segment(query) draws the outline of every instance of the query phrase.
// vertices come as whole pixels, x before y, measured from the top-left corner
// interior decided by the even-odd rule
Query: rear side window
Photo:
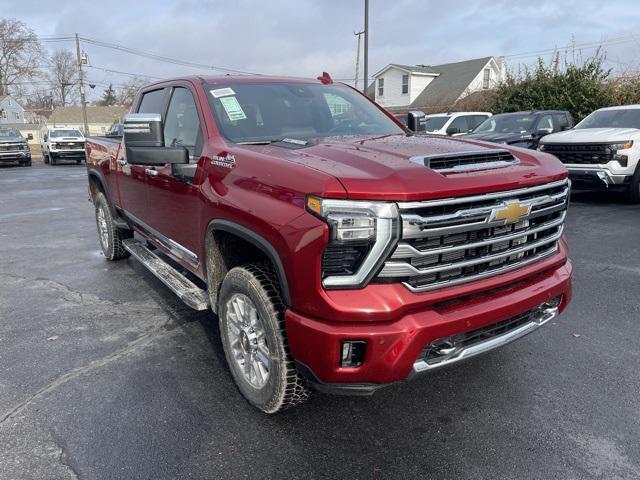
[[[148,92],[143,94],[142,100],[137,113],[154,113],[163,114],[165,90],[163,89]]]
[[[189,89],[177,87],[173,91],[164,123],[164,138],[165,146],[171,147],[182,146],[188,149],[191,157],[200,152],[196,152],[200,130],[200,123],[194,99]]]

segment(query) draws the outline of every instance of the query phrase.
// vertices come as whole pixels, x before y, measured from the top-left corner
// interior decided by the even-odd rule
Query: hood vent
[[[520,161],[507,150],[503,149],[483,149],[485,150],[472,151],[460,153],[440,154],[410,157],[410,161],[430,168],[440,173],[456,173],[503,168],[516,164]]]

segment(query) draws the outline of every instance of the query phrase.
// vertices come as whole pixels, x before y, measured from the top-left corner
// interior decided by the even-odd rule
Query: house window
[[[490,86],[491,73],[491,69],[487,68],[485,68],[483,74],[483,88],[487,90]]]
[[[409,90],[409,75],[403,75],[402,78],[402,94],[407,94]]]
[[[0,118],[1,118],[5,120],[7,119],[7,114],[6,110],[0,110]]]
[[[384,78],[379,78],[378,81],[378,97],[380,97],[384,96]]]
[[[14,112],[14,116],[16,121],[19,121],[20,119],[20,113],[18,112]]]

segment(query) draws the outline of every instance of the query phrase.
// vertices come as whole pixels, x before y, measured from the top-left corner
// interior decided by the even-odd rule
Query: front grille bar
[[[418,269],[409,263],[401,262],[386,262],[379,276],[382,277],[408,277],[425,275],[463,268],[504,259],[518,254],[525,253],[553,242],[559,240],[563,232],[563,226],[561,226],[557,233],[535,242],[529,243],[522,247],[511,249],[495,254],[483,256],[470,260],[453,263],[425,269]]]
[[[412,257],[423,257],[441,254],[445,254],[457,251],[481,247],[516,240],[562,225],[566,214],[564,210],[558,218],[534,228],[521,231],[511,234],[492,237],[481,241],[453,246],[444,247],[425,250],[419,250],[409,244],[405,243],[399,244],[392,256],[392,259]]]

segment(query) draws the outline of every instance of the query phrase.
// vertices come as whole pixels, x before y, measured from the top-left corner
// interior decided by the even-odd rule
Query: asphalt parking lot
[[[194,313],[132,259],[111,264],[101,257],[91,204],[87,202],[85,166],[38,166],[30,168],[0,168],[0,469],[1,479],[347,478],[532,479],[640,479],[640,206],[625,205],[616,195],[581,193],[574,195],[567,230],[575,267],[574,302],[555,323],[520,341],[458,367],[389,388],[367,398],[315,396],[303,407],[269,417],[250,407],[236,391],[225,363],[213,313]]]

